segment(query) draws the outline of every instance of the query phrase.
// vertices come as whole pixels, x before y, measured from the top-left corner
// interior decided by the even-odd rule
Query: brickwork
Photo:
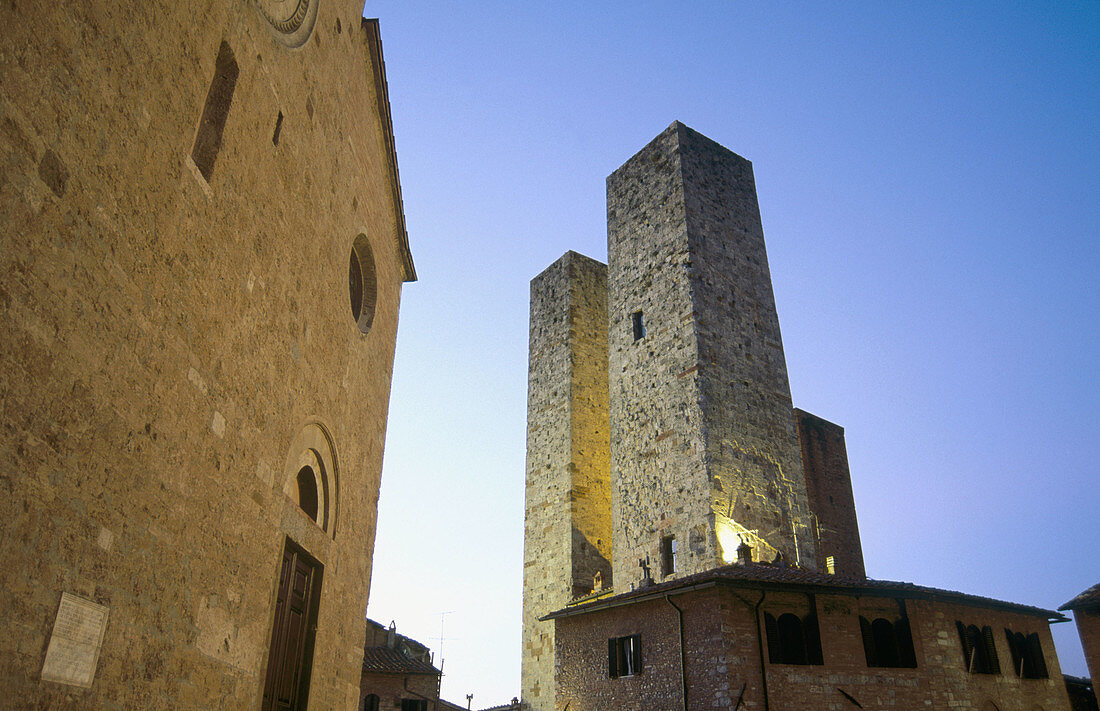
[[[0,54],[0,212],[4,220],[4,249],[0,251],[0,413],[1,567],[10,572],[0,592],[5,632],[0,643],[0,680],[8,708],[257,709],[266,668],[281,555],[288,536],[324,565],[310,695],[311,708],[354,709],[358,694],[378,492],[401,284],[413,277],[404,236],[376,25],[361,20],[362,1],[316,1],[302,21],[264,16],[257,4],[237,0],[47,3],[16,0],[0,7],[5,42]],[[108,625],[93,684],[89,689],[40,681],[44,653],[62,592],[75,593],[109,607]],[[208,181],[193,162],[192,150],[223,42],[231,49],[237,72]],[[352,242],[361,233],[373,249],[377,297],[372,329],[364,335],[350,312],[347,276]],[[305,460],[320,468],[323,521],[315,524],[297,505],[294,477]],[[296,31],[309,39],[292,50]],[[274,13],[288,4],[264,0]],[[278,146],[272,132],[282,115]]]
[[[402,699],[419,700],[427,700],[427,711],[437,711],[439,707],[439,676],[364,673],[361,679],[361,696],[359,700],[360,705],[368,695],[373,694],[379,697],[379,710],[390,711],[401,708]]]
[[[553,626],[537,619],[564,605],[576,595],[590,591],[597,571],[609,586],[611,548],[607,403],[606,273],[604,264],[570,251],[532,281],[525,530],[522,689],[524,699],[535,709],[548,709],[553,701]]]
[[[785,710],[790,711],[846,711],[851,708],[884,709],[952,708],[984,711],[990,701],[1001,711],[1068,711],[1069,703],[1045,618],[996,609],[921,600],[744,588],[712,587],[557,619],[559,686],[556,708],[583,711],[622,708]],[[768,659],[765,634],[757,612],[801,611],[813,609],[818,614],[824,665],[772,664]],[[858,615],[891,614],[907,613],[912,625],[917,668],[867,667]],[[955,627],[956,619],[992,627],[1003,672],[997,675],[969,674]],[[1040,633],[1049,679],[1019,679],[1004,661],[1012,659],[1002,630],[1007,627],[1015,631]],[[628,679],[607,677],[607,638],[640,632],[644,663],[642,673]],[[682,609],[687,700],[681,696],[678,614],[674,606]]]
[[[828,572],[827,563],[829,555],[834,559],[834,571],[839,574],[862,577],[866,576],[846,450],[843,428],[816,416],[796,408],[794,412],[797,423],[808,502],[815,520],[814,541],[817,553],[817,569],[822,572]]]
[[[639,558],[655,560],[661,536],[674,535],[681,544],[677,576],[694,573],[730,560],[742,539],[753,546],[756,559],[772,559],[780,551],[788,560],[813,566],[815,555],[788,382],[750,162],[676,122],[608,178],[609,324],[613,502],[613,570],[618,589],[640,581]],[[631,316],[641,311],[646,333],[636,340]]]
[[[1100,608],[1094,608],[1074,609],[1073,615],[1083,649],[1088,670],[1095,683],[1100,683]]]

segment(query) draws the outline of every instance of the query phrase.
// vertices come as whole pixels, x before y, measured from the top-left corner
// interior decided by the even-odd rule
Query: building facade
[[[9,573],[0,591],[0,683],[14,708],[355,708],[359,699],[365,612],[370,581],[377,499],[401,287],[416,277],[407,244],[377,22],[361,20],[362,0],[249,0],[41,3],[18,0],[0,8],[6,43],[0,55],[0,136],[5,164],[0,180],[0,209],[4,218],[0,297],[3,488],[0,559]]]
[[[555,708],[594,711],[626,708],[845,711],[849,709],[972,709],[976,711],[1069,711],[1069,701],[1049,630],[1049,621],[1065,621],[1060,613],[908,584],[824,574],[784,565],[750,563],[725,566],[709,572],[565,608],[550,615],[556,624],[557,694]],[[621,640],[632,640],[625,651]]]

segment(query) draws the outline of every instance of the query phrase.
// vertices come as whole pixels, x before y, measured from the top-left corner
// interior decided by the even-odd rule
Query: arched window
[[[379,711],[379,696],[375,694],[369,694],[361,700],[360,711]]]
[[[765,620],[770,662],[782,664],[815,665],[822,665],[822,656],[816,616],[812,613],[804,619],[792,613],[784,613],[777,618],[769,613],[765,613]]]
[[[904,616],[892,622],[884,618],[878,618],[870,622],[861,615],[860,623],[867,664],[870,667],[907,668],[916,668],[916,660],[908,618]]]
[[[312,468],[308,466],[304,466],[299,471],[297,475],[298,501],[300,507],[313,521],[317,522],[318,508],[318,494],[316,478]]]
[[[374,257],[369,240],[365,235],[361,234],[354,239],[349,262],[349,292],[352,315],[360,331],[365,334],[369,332],[374,318],[377,296],[377,281]]]
[[[966,666],[971,673],[992,674],[1000,674],[999,662],[993,640],[993,635],[990,627],[986,626],[980,629],[974,625],[965,626],[962,622],[956,622],[959,633]]]

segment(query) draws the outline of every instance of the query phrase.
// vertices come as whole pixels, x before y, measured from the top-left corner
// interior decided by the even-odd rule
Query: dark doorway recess
[[[303,711],[307,707],[310,677],[323,570],[322,566],[303,549],[288,538],[283,552],[262,704],[262,711]]]

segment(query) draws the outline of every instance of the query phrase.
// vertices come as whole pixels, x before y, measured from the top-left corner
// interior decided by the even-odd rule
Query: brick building
[[[585,709],[647,708],[676,709],[717,708],[807,710],[952,708],[1003,711],[1066,710],[1068,702],[1048,623],[1066,619],[1056,612],[908,584],[828,574],[784,565],[749,563],[725,566],[691,576],[569,606],[548,616],[556,628],[556,708]]]
[[[528,401],[522,674],[523,702],[536,711],[636,708],[753,709],[940,708],[1065,711],[1069,703],[1047,624],[1066,619],[1058,612],[866,577],[842,427],[792,406],[751,163],[677,121],[608,177],[608,264],[569,252],[532,280]]]
[[[1086,663],[1092,680],[1100,679],[1100,583],[1078,595],[1072,600],[1058,608],[1063,611],[1072,611],[1085,655]]]
[[[255,709],[353,709],[357,705],[382,456],[401,289],[415,274],[406,238],[378,24],[362,18],[363,0],[94,0],[48,3],[13,0],[0,7],[5,43],[0,55],[0,211],[5,226],[0,261],[0,448],[0,565],[8,572],[0,592],[0,680],[6,708]]]
[[[398,634],[393,622],[388,628],[368,619],[361,680],[359,707],[360,711],[374,711],[396,709],[403,711],[439,711],[443,708],[439,698],[441,670],[433,666],[432,654],[426,646],[408,637]]]

